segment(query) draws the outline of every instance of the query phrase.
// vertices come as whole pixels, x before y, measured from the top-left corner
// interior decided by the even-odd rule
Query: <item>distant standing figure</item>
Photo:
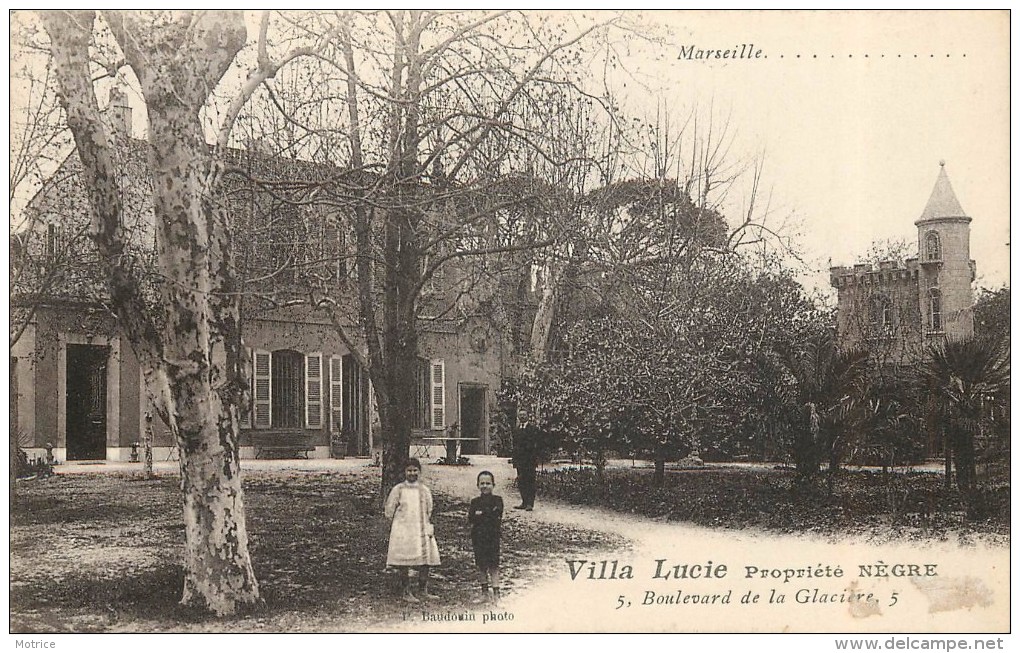
[[[526,425],[516,432],[514,439],[514,450],[511,464],[517,469],[518,488],[521,495],[521,504],[514,509],[533,510],[536,493],[536,472],[538,461],[538,444],[540,432],[536,426]]]
[[[480,494],[469,503],[468,520],[471,527],[471,539],[476,564],[480,572],[483,595],[487,598],[491,594],[492,599],[497,602],[500,598],[500,539],[501,523],[504,507],[502,497],[493,494],[495,482],[493,472],[483,471],[477,475],[477,484]]]
[[[405,465],[405,481],[395,486],[389,494],[385,506],[385,516],[391,520],[390,536],[386,564],[401,569],[400,589],[404,600],[413,603],[420,602],[410,588],[410,568],[417,568],[419,596],[423,598],[438,598],[428,592],[430,566],[440,566],[440,556],[431,521],[433,502],[430,490],[420,481],[421,465],[417,458],[410,458]]]

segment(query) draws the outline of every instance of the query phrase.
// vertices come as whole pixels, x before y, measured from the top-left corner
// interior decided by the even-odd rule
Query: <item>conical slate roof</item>
[[[944,162],[940,162],[940,171],[934,187],[926,206],[919,220],[922,221],[941,218],[956,217],[967,217],[953,190],[945,168]]]

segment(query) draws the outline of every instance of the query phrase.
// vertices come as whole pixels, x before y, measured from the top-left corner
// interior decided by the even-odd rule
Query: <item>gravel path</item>
[[[834,543],[822,537],[781,535],[750,530],[710,529],[683,523],[658,522],[642,517],[544,500],[540,493],[534,512],[508,511],[509,519],[533,520],[617,534],[632,544],[632,549],[598,557],[595,566],[574,562],[575,579],[566,559],[545,578],[506,599],[500,607],[513,615],[513,621],[477,623],[466,629],[483,631],[578,632],[624,631],[741,632],[988,632],[1009,630],[1009,547],[961,546],[956,543],[871,545],[850,541]],[[476,456],[469,467],[426,466],[425,477],[437,490],[466,499],[476,495],[475,478],[480,469],[492,470],[508,507],[517,504],[520,495],[508,485],[516,473],[504,458]],[[676,565],[688,565],[688,576],[705,575],[709,564],[713,567],[709,578],[655,578],[659,560],[664,560],[662,576]],[[894,577],[892,565],[917,565],[916,573],[934,572],[935,576]],[[462,625],[418,623],[411,628],[431,630],[465,629]],[[633,578],[610,579],[615,559],[618,577],[629,564]],[[872,577],[861,576],[860,565],[871,565]],[[912,569],[896,567],[894,571],[910,573]],[[748,566],[758,568],[750,579]],[[863,600],[847,602],[853,595]]]
[[[391,629],[396,631],[479,632],[858,632],[1009,632],[1009,547],[961,544],[951,541],[934,544],[911,543],[878,545],[848,541],[837,543],[814,535],[792,536],[748,530],[709,529],[682,523],[663,523],[636,516],[548,501],[539,495],[534,512],[508,510],[505,518],[600,531],[618,536],[629,543],[628,549],[599,555],[588,562],[574,561],[575,578],[567,560],[553,562],[528,585],[507,596],[497,610],[478,608],[466,612],[474,621],[448,621],[454,615],[417,610]],[[449,467],[426,464],[422,479],[436,491],[466,500],[476,495],[475,478],[483,468],[493,472],[508,509],[520,500],[516,490],[508,486],[516,474],[505,459],[474,455],[470,466]],[[364,459],[291,461],[243,461],[250,470],[336,470],[364,468]],[[62,465],[59,472],[98,471],[95,465]],[[138,465],[111,463],[102,466],[104,470],[138,470]],[[160,471],[176,469],[176,462],[157,464]],[[686,564],[687,578],[672,578],[674,567],[681,575]]]

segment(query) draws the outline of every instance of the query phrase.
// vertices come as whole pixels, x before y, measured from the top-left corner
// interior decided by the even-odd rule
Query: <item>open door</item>
[[[460,384],[460,436],[466,439],[462,442],[461,449],[462,455],[479,454],[485,452],[488,441],[488,417],[486,407],[487,386],[472,384]]]

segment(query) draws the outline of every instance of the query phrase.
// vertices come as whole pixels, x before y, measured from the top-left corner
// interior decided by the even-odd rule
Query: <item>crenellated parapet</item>
[[[898,285],[904,282],[917,282],[920,269],[919,260],[915,257],[902,262],[891,260],[881,261],[876,265],[868,263],[859,263],[852,266],[836,266],[830,267],[830,284],[836,288],[847,288],[853,286],[867,286]]]

